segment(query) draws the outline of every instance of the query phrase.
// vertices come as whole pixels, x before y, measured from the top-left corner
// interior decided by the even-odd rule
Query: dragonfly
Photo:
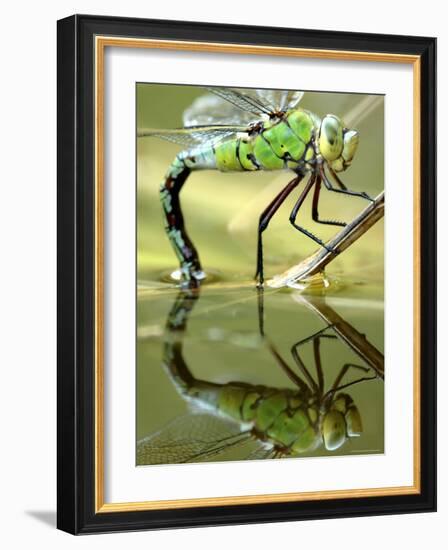
[[[182,129],[138,129],[138,137],[156,137],[182,145],[184,149],[178,153],[170,166],[160,187],[160,197],[164,213],[166,231],[180,265],[181,279],[185,286],[195,286],[206,277],[197,250],[187,232],[180,202],[179,194],[190,173],[197,170],[218,170],[222,172],[245,172],[286,170],[294,172],[293,178],[266,207],[259,217],[255,279],[260,287],[264,284],[263,235],[273,217],[290,194],[304,180],[304,185],[289,216],[289,221],[294,228],[321,246],[336,254],[323,240],[297,222],[298,212],[308,194],[313,188],[312,219],[319,224],[345,227],[346,223],[340,221],[321,219],[319,215],[319,200],[322,184],[329,191],[374,201],[367,193],[350,190],[337,175],[351,165],[359,143],[359,132],[345,127],[340,117],[329,113],[321,119],[316,114],[298,106],[305,92],[300,91],[220,88],[206,88],[208,93],[198,98],[184,113]]]
[[[337,338],[332,332],[332,325],[326,326],[311,336],[297,342],[291,347],[291,355],[295,365],[293,369],[265,334],[262,316],[259,322],[260,333],[275,361],[293,383],[294,388],[280,388],[241,382],[216,383],[196,378],[190,369],[184,356],[182,335],[186,332],[188,319],[199,297],[199,288],[181,290],[168,316],[163,354],[163,365],[178,392],[191,406],[192,413],[177,418],[157,432],[141,439],[137,444],[137,464],[189,463],[205,461],[213,457],[225,458],[227,452],[236,450],[247,459],[291,458],[313,451],[323,445],[329,451],[336,451],[347,441],[362,434],[362,419],[355,402],[346,390],[355,384],[380,378],[374,369],[349,363],[343,365],[330,387],[326,390],[320,350],[322,341]],[[307,345],[313,345],[315,374],[305,365],[300,350]],[[360,377],[344,381],[348,370],[362,371]],[[259,304],[259,314],[263,315],[263,307]]]

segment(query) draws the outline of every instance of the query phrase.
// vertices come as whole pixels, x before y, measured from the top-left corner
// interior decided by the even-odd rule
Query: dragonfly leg
[[[335,393],[336,392],[361,382],[371,380],[379,378],[376,373],[372,376],[365,376],[344,384],[341,384],[342,380],[350,368],[353,368],[361,370],[366,373],[370,370],[369,368],[354,364],[348,363],[344,364],[329,391],[325,395],[327,396]]]
[[[179,194],[191,170],[185,165],[185,160],[182,156],[178,155],[171,166],[165,180],[161,185],[160,190],[160,197],[165,217],[165,228],[170,241],[179,261],[184,284],[188,286],[197,286],[198,282],[204,277],[198,253],[186,231],[182,212],[180,202]]]
[[[338,337],[334,334],[325,334],[325,332],[329,329],[333,329],[334,325],[333,324],[329,324],[315,333],[310,336],[303,339],[297,342],[292,347],[297,348],[318,337],[324,337],[334,339]]]
[[[363,192],[359,192],[348,189],[345,185],[340,179],[331,167],[329,167],[330,172],[339,188],[334,187],[334,186],[325,173],[324,167],[322,165],[320,172],[323,181],[326,188],[330,191],[347,195],[351,196],[355,196],[366,199],[371,202],[374,202],[374,199],[370,197],[367,193]]]
[[[313,346],[314,358],[317,375],[319,390],[319,397],[321,397],[324,391],[324,376],[322,366],[320,347],[320,335],[313,340]]]
[[[293,345],[291,348],[291,354],[299,370],[301,371],[308,383],[315,393],[319,393],[319,387],[314,378],[310,373],[297,351],[297,346]]]
[[[312,176],[308,181],[305,187],[299,197],[291,212],[289,219],[290,222],[293,227],[307,236],[321,246],[330,252],[337,253],[337,251],[329,247],[318,237],[308,230],[301,226],[296,223],[298,212],[310,190],[316,182],[316,176]]]
[[[308,381],[315,389],[316,391],[318,387],[322,395],[324,389],[324,377],[321,364],[320,345],[320,338],[336,339],[338,337],[333,334],[327,334],[324,332],[333,326],[329,325],[320,330],[312,335],[293,344],[291,348],[291,354],[297,366],[305,375]],[[313,350],[318,382],[318,386],[314,379],[306,368],[298,352],[298,348],[311,341],[313,342]]]
[[[320,174],[316,180],[313,197],[312,208],[312,219],[316,222],[321,224],[345,227],[347,223],[335,220],[323,220],[319,218],[318,207],[319,200],[322,181]]]
[[[294,188],[298,186],[302,178],[301,176],[297,176],[286,185],[282,190],[266,208],[262,213],[259,219],[258,230],[257,259],[257,270],[255,275],[255,279],[259,278],[259,285],[263,285],[264,281],[263,258],[263,251],[262,234],[267,228],[271,219]]]
[[[258,286],[257,289],[257,297],[258,313],[259,329],[260,335],[263,339],[265,335],[264,330],[264,289],[262,286]]]
[[[280,354],[277,349],[273,343],[269,342],[268,347],[278,364],[288,377],[300,388],[304,391],[306,391],[308,387],[306,383],[302,379],[301,377],[296,374]],[[306,373],[309,374],[307,370]]]
[[[258,287],[258,306],[259,326],[260,334],[266,343],[269,350],[280,367],[293,382],[295,384],[305,392],[307,389],[307,384],[295,373],[282,356],[273,342],[270,341],[266,336],[264,330],[264,291],[263,287]]]

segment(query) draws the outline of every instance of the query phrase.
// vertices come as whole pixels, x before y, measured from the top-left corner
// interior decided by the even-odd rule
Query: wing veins
[[[141,129],[137,131],[137,138],[154,137],[162,139],[182,145],[197,146],[207,142],[211,144],[215,144],[220,141],[233,136],[237,133],[248,133],[248,126],[226,125],[209,125],[199,126],[200,125],[174,129]]]
[[[259,116],[263,114],[269,115],[273,112],[266,108],[262,103],[255,100],[254,99],[232,89],[212,88],[206,88],[207,90],[221,98],[231,103],[243,111],[247,111],[255,115]]]

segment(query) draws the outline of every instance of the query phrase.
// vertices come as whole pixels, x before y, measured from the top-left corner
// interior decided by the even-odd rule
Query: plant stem
[[[309,278],[323,271],[325,267],[364,234],[379,220],[384,216],[384,190],[355,218],[329,241],[325,244],[330,248],[339,252],[335,253],[324,248],[320,249],[298,264],[292,267],[280,275],[276,276],[268,282],[268,286],[275,288],[279,288],[285,286],[289,286]]]

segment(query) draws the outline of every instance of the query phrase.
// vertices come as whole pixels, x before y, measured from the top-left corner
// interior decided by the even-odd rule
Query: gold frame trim
[[[298,48],[167,40],[137,39],[96,35],[94,48],[95,60],[95,465],[95,513],[121,512],[268,503],[291,502],[417,494],[421,493],[420,420],[420,311],[420,255],[421,239],[420,198],[420,157],[421,153],[420,136],[420,108],[421,62],[418,55],[409,55],[333,50],[307,49]],[[363,489],[269,494],[138,502],[108,503],[104,502],[104,335],[104,207],[104,56],[106,47],[145,48],[185,51],[297,57],[307,58],[413,64],[413,106],[414,158],[413,162],[414,234],[413,296],[414,300],[414,351],[413,431],[414,483],[410,486]]]

